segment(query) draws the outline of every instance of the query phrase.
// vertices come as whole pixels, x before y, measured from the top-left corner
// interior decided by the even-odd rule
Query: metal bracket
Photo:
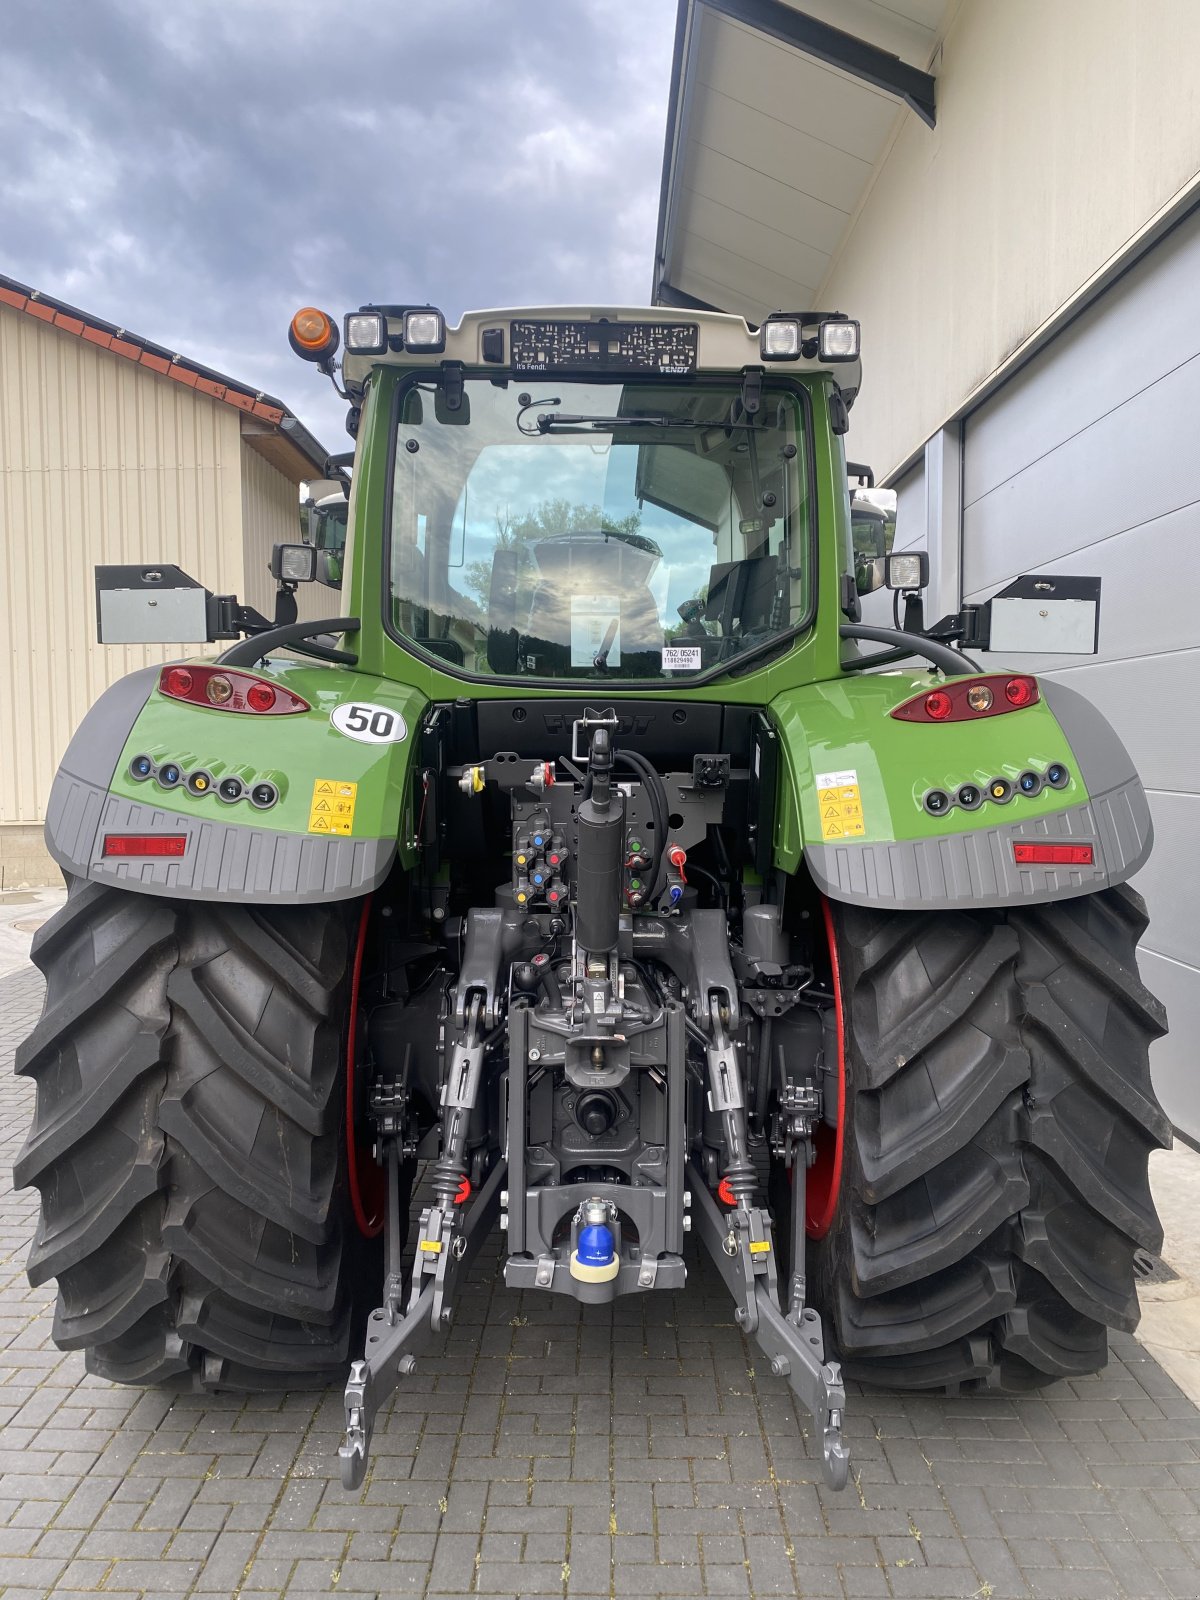
[[[790,1386],[808,1409],[821,1436],[823,1466],[826,1480],[833,1489],[846,1486],[850,1453],[841,1435],[845,1396],[839,1362],[825,1360],[822,1323],[818,1313],[810,1308],[781,1312],[778,1301],[778,1283],[767,1213],[756,1207],[733,1214],[733,1230],[738,1244],[732,1255],[727,1248],[731,1225],[713,1198],[702,1173],[690,1162],[688,1172],[696,1231],[735,1300],[735,1319],[745,1332],[752,1334],[770,1361],[773,1373],[787,1378]],[[751,1219],[748,1226],[737,1226],[743,1215]],[[766,1242],[767,1250],[755,1250],[752,1246]]]
[[[452,1302],[460,1281],[498,1215],[501,1188],[507,1172],[506,1162],[499,1160],[469,1206],[441,1223],[438,1251],[422,1253],[437,1258],[428,1274],[415,1270],[408,1308],[402,1319],[390,1323],[387,1307],[376,1308],[369,1317],[364,1360],[353,1362],[344,1395],[345,1438],[338,1450],[343,1488],[357,1489],[364,1480],[374,1422],[380,1406],[393,1394],[400,1379],[415,1370],[417,1356],[435,1332],[447,1326]],[[428,1238],[428,1228],[422,1228],[422,1240]]]

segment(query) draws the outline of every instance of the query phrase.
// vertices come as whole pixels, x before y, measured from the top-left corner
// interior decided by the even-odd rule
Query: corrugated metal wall
[[[1200,627],[1196,607],[1196,539],[1200,524],[1200,462],[1193,443],[1200,392],[1200,218],[1199,211],[1180,225],[966,421],[964,454],[963,588],[966,601],[982,600],[1018,573],[1044,571],[1099,575],[1103,580],[1099,654],[1094,658],[1011,658],[1028,669],[1048,671],[1091,699],[1109,718],[1135,761],[1150,799],[1156,835],[1154,854],[1134,883],[1147,898],[1151,919],[1140,954],[1144,980],[1167,1004],[1173,1030],[1151,1053],[1156,1083],[1166,1109],[1178,1127],[1200,1139],[1200,1091],[1195,1070],[1195,1039],[1200,1026],[1200,937],[1194,911],[1200,880],[1200,756],[1195,735],[1200,687]],[[1156,340],[1146,334],[1165,320],[1170,336]]]
[[[0,705],[0,823],[39,823],[53,773],[74,728],[106,685],[137,667],[197,651],[193,646],[102,647],[97,643],[93,571],[96,563],[174,561],[215,591],[244,593],[247,566],[261,574],[277,515],[283,529],[285,497],[291,509],[287,537],[295,527],[296,487],[243,444],[238,411],[23,314],[0,305],[0,638],[3,644]],[[254,463],[253,480],[243,488],[245,458]],[[243,549],[243,524],[254,555],[247,565]]]

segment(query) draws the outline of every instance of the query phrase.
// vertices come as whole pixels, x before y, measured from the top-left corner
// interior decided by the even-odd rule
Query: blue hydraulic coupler
[[[619,1274],[620,1262],[616,1252],[614,1232],[608,1224],[609,1211],[605,1201],[595,1199],[584,1202],[579,1220],[582,1224],[578,1231],[576,1247],[571,1256],[569,1267],[571,1276],[580,1282],[601,1283],[611,1282]]]
[[[584,1228],[579,1235],[577,1258],[581,1264],[592,1267],[604,1267],[610,1264],[614,1256],[614,1242],[611,1230],[605,1225],[593,1225]]]

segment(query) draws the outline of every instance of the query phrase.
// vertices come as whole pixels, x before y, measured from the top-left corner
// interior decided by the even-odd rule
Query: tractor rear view
[[[1025,1388],[1104,1365],[1107,1329],[1135,1326],[1134,1252],[1161,1242],[1147,1181],[1148,1153],[1170,1140],[1146,1061],[1165,1018],[1136,973],[1143,904],[1128,885],[1152,844],[1148,803],[1127,755],[1099,712],[1059,682],[978,663],[970,653],[1095,648],[1099,584],[1042,575],[926,628],[923,557],[855,551],[842,440],[860,379],[857,324],[842,316],[775,315],[757,328],[718,313],[578,309],[468,314],[455,329],[431,306],[367,306],[336,325],[310,307],[292,321],[292,347],[339,383],[355,445],[344,549],[337,538],[276,548],[277,612],[270,620],[171,567],[98,569],[100,632],[114,642],[149,637],[167,608],[185,638],[226,642],[222,652],[133,673],[102,696],[71,743],[53,788],[46,834],[71,892],[36,944],[47,1004],[17,1063],[37,1084],[37,1111],[16,1175],[42,1194],[30,1281],[58,1280],[54,1339],[115,1381],[242,1389],[346,1381],[345,1485],[363,1481],[377,1409],[453,1319],[468,1265],[487,1234],[503,1229],[505,1283],[594,1305],[685,1285],[693,1235],[728,1286],[734,1318],[810,1410],[827,1481],[846,1482],[843,1374],[899,1388]],[[885,581],[904,597],[904,628],[863,626],[857,595]],[[336,617],[296,622],[295,588],[317,577],[339,594]]]

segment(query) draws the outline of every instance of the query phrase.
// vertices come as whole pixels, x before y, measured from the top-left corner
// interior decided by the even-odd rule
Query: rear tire
[[[75,883],[66,904],[35,940],[34,959],[48,981],[44,1015],[18,1052],[17,1070],[37,1083],[35,1122],[13,1172],[18,1186],[37,1186],[42,1209],[27,1268],[31,1284],[59,1280],[53,1337],[61,1349],[85,1349],[88,1370],[115,1381],[145,1384],[188,1376],[203,1387],[256,1388],[323,1382],[342,1371],[351,1349],[350,1254],[357,1249],[345,1183],[341,1058],[354,908],[341,905],[266,908],[168,901],[91,883]]]
[[[1135,950],[1146,923],[1144,903],[1132,889],[1121,887],[1088,896],[1008,911],[897,913],[833,906],[846,1019],[843,1171],[837,1213],[827,1237],[812,1246],[817,1293],[848,1375],[890,1387],[955,1389],[964,1385],[1020,1389],[1096,1371],[1107,1362],[1107,1328],[1132,1329],[1139,1320],[1132,1259],[1138,1247],[1156,1251],[1163,1237],[1147,1182],[1148,1153],[1170,1144],[1171,1130],[1150,1085],[1147,1046],[1165,1030],[1165,1014],[1138,978]]]

